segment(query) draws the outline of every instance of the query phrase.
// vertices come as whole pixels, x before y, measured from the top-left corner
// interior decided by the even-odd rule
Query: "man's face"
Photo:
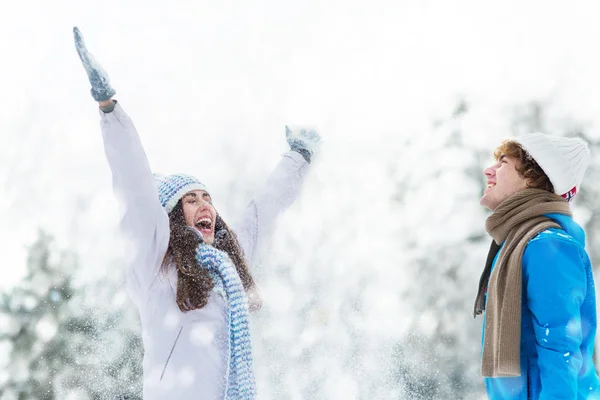
[[[512,157],[502,155],[495,164],[485,169],[483,172],[487,179],[487,186],[481,199],[480,204],[493,211],[499,204],[512,195],[522,190],[527,188],[527,183],[526,179],[520,176],[517,171],[518,161]]]

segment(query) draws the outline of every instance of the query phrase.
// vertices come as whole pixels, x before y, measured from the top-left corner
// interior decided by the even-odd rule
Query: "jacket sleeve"
[[[254,264],[258,246],[268,237],[278,216],[294,202],[298,196],[304,176],[310,166],[298,152],[290,151],[283,155],[281,160],[266,182],[255,195],[247,207],[240,221],[233,227],[250,266]]]
[[[560,399],[577,399],[577,386],[578,372],[582,364],[582,356],[580,348],[582,341],[582,329],[580,309],[586,295],[587,280],[580,245],[569,239],[554,236],[531,241],[526,248],[523,261],[527,305],[532,312],[542,391],[539,400]]]
[[[149,288],[159,272],[168,244],[170,232],[168,216],[160,204],[156,185],[138,134],[131,120],[117,103],[111,114],[100,111],[102,132],[105,152],[112,174],[113,188],[123,211],[123,217],[121,221],[121,229],[129,241],[126,251],[131,264],[127,272],[127,286],[134,300],[139,300],[146,295]]]

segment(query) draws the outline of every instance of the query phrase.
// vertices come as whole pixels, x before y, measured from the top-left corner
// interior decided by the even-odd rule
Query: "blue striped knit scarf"
[[[249,313],[248,302],[243,285],[234,265],[227,254],[201,242],[196,251],[196,259],[199,265],[207,269],[211,275],[215,284],[215,290],[227,300],[227,316],[229,336],[229,357],[226,390],[226,400],[252,400],[256,398],[256,388],[253,370],[253,362],[249,329]]]

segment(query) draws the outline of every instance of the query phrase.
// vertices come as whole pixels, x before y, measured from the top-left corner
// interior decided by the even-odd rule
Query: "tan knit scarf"
[[[476,312],[486,309],[485,329],[482,360],[482,375],[488,377],[501,377],[520,376],[520,355],[522,276],[522,259],[525,248],[529,241],[539,233],[551,227],[561,227],[544,214],[557,213],[571,216],[569,205],[561,196],[539,189],[525,189],[511,196],[502,202],[486,220],[486,230],[492,237],[497,245],[504,244],[487,284],[487,306],[485,306],[485,289],[480,288],[475,305]]]

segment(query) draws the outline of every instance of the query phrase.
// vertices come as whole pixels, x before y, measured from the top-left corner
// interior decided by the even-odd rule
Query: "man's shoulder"
[[[538,234],[528,242],[525,248],[523,257],[525,262],[540,258],[543,259],[552,259],[563,256],[570,257],[579,257],[586,253],[584,246],[571,235],[564,230],[559,228],[550,228],[543,231]]]
[[[524,276],[530,278],[535,275],[540,282],[546,282],[546,279],[555,279],[554,277],[562,274],[562,270],[567,266],[573,269],[573,278],[578,277],[584,279],[582,275],[574,272],[577,271],[585,271],[591,268],[590,261],[584,246],[571,235],[559,228],[550,228],[540,233],[530,240],[524,250],[522,261],[522,265]],[[546,278],[540,280],[539,276],[543,276]]]
[[[538,234],[529,241],[528,245],[538,241],[553,241],[558,240],[571,242],[579,246],[579,242],[572,236],[562,229],[558,228],[548,228]]]

